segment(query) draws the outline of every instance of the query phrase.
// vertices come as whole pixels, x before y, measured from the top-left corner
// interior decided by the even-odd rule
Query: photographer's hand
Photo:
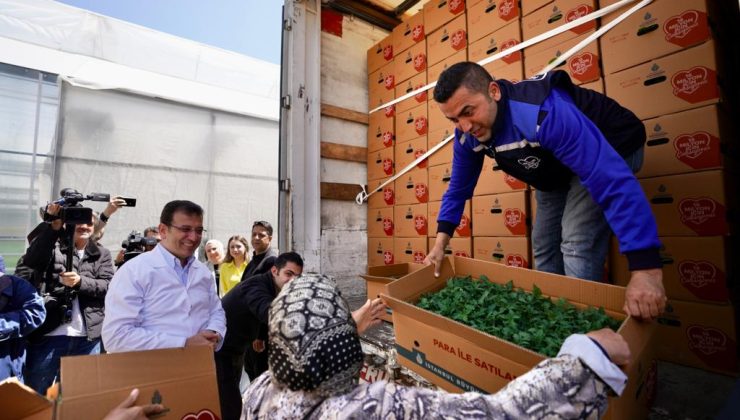
[[[59,281],[65,286],[73,288],[79,285],[80,281],[80,277],[78,273],[74,272],[64,272],[60,274]]]
[[[112,197],[108,204],[101,214],[103,215],[105,220],[109,218],[121,207],[127,205],[124,199],[120,198],[120,196],[116,196]]]
[[[59,204],[51,203],[46,206],[46,213],[51,216],[58,216],[61,210],[61,206]],[[61,229],[63,225],[63,221],[60,219],[56,219],[50,223],[53,230],[57,231]]]

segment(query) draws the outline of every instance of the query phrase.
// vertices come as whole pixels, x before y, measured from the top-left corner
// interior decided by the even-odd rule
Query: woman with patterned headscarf
[[[471,392],[462,394],[412,387],[381,381],[370,384],[358,384],[363,357],[356,325],[348,306],[333,281],[324,276],[304,276],[289,283],[274,300],[270,309],[269,334],[271,349],[269,356],[269,370],[254,380],[244,395],[243,418],[422,418],[426,417],[507,418],[544,418],[551,414],[554,418],[595,418],[603,415],[607,407],[607,394],[611,391],[621,395],[627,378],[616,365],[629,361],[629,349],[622,337],[608,329],[592,332],[587,335],[576,334],[569,337],[562,346],[558,357],[545,360],[496,394],[488,395]]]

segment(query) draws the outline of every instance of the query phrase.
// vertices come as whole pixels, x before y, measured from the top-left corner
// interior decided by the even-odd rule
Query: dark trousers
[[[221,418],[224,420],[237,420],[240,418],[242,409],[242,401],[239,387],[244,360],[242,354],[236,354],[220,351],[215,353],[216,370],[221,411]]]

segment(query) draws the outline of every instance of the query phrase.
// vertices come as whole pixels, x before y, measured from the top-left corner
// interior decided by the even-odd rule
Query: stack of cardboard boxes
[[[657,221],[664,267],[664,283],[669,301],[656,333],[657,355],[660,359],[718,372],[737,373],[737,350],[733,310],[728,284],[735,264],[731,257],[731,234],[736,233],[731,214],[737,208],[731,152],[733,148],[731,123],[728,119],[727,95],[732,94],[723,83],[730,76],[723,64],[723,24],[718,2],[710,0],[656,0],[615,27],[600,39],[607,94],[634,112],[645,123],[647,135],[643,167],[637,174]],[[626,259],[620,255],[615,242],[612,248],[612,280],[618,284],[626,284],[629,278]],[[602,7],[617,1],[602,0]]]

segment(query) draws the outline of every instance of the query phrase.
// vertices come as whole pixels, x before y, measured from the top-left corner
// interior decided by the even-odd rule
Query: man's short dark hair
[[[302,257],[298,253],[294,252],[286,252],[281,254],[275,259],[274,266],[278,271],[285,267],[289,262],[293,263],[302,268],[304,264]]]
[[[158,234],[158,230],[157,226],[149,226],[151,227],[147,227],[143,232],[143,236],[146,237],[149,233],[153,233]]]
[[[181,212],[189,216],[197,216],[202,217],[204,213],[202,207],[197,204],[187,200],[175,200],[166,204],[162,211],[160,218],[160,223],[170,226],[172,222],[174,214],[177,212]]]
[[[441,73],[437,82],[433,95],[435,101],[439,103],[445,103],[454,93],[458,89],[463,86],[472,92],[476,92],[486,94],[489,88],[490,82],[494,81],[493,77],[490,75],[486,69],[474,62],[461,62],[453,65]]]
[[[269,222],[265,221],[255,221],[253,224],[252,228],[253,230],[256,226],[260,226],[262,227],[266,230],[268,235],[271,236],[273,235],[273,228],[271,224]]]

